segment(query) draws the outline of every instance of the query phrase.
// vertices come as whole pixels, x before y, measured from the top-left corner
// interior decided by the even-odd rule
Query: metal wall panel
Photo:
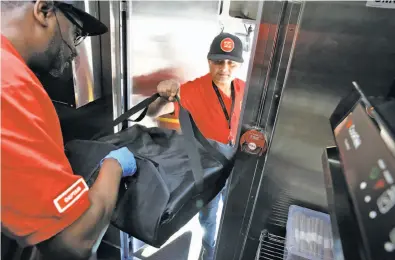
[[[276,117],[279,98],[282,92],[285,75],[291,56],[291,50],[296,36],[298,20],[302,11],[301,3],[290,4],[286,2],[272,1],[266,1],[260,7],[261,11],[260,15],[261,19],[258,33],[255,40],[256,44],[248,81],[248,92],[245,98],[243,116],[243,130],[248,126],[259,126],[268,128],[267,134],[268,139]],[[250,227],[250,221],[255,208],[256,194],[262,184],[262,171],[266,160],[266,156],[258,157],[239,152],[236,157],[236,164],[229,182],[229,192],[226,201],[217,243],[216,259],[242,259],[247,239],[246,235]],[[261,115],[265,115],[264,119]]]
[[[351,88],[351,81],[356,80],[371,94],[387,93],[395,75],[395,10],[371,8],[365,6],[366,2],[306,2],[297,42],[295,47],[293,60],[289,71],[284,93],[282,96],[276,128],[264,173],[269,178],[278,181],[280,186],[294,200],[313,205],[324,210],[327,205],[320,157],[324,148],[333,145],[333,141],[328,119],[338,102]]]
[[[320,157],[324,148],[334,144],[328,118],[339,101],[351,88],[351,82],[355,80],[370,94],[383,94],[387,92],[395,76],[395,10],[366,7],[366,1],[354,2],[316,2],[306,1],[295,47],[291,49],[293,53],[292,64],[277,59],[272,66],[280,68],[279,73],[265,74],[265,70],[259,70],[258,66],[265,68],[266,63],[271,61],[266,59],[259,66],[255,61],[251,77],[257,75],[255,81],[251,79],[243,121],[247,123],[256,121],[259,109],[252,104],[263,100],[266,108],[271,91],[276,91],[277,84],[284,84],[284,91],[281,96],[279,112],[274,125],[275,129],[268,155],[258,161],[246,155],[240,155],[235,167],[239,172],[235,172],[230,185],[236,186],[229,194],[222,226],[221,238],[219,242],[217,259],[254,259],[261,230],[265,228],[280,235],[284,235],[289,205],[296,204],[322,211],[327,211],[327,205],[322,166]],[[260,120],[260,126],[265,126],[271,116],[265,112]],[[267,98],[262,98],[260,85],[266,83]],[[286,71],[285,82],[276,79]],[[240,252],[227,253],[235,247]],[[261,43],[266,48],[268,41]],[[242,237],[237,240],[233,239],[234,236]],[[239,161],[244,167],[238,166]],[[253,212],[249,213],[249,206]],[[241,218],[240,211],[244,214]]]

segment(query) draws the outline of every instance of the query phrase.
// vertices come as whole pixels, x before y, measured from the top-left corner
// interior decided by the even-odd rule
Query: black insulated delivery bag
[[[134,176],[121,179],[118,199],[111,223],[122,231],[155,247],[160,247],[176,232],[199,212],[201,208],[212,200],[222,189],[233,168],[233,156],[236,149],[204,138],[194,123],[192,118],[186,110],[180,107],[180,122],[182,135],[173,130],[163,129],[155,127],[149,128],[137,124],[117,133],[102,137],[96,140],[73,140],[66,144],[65,151],[75,174],[83,176],[89,186],[92,186],[98,175],[100,160],[106,156],[110,151],[126,146],[135,156],[138,170]],[[136,121],[141,120],[147,111],[148,106],[160,96],[156,94],[138,104],[114,121],[110,128],[120,123],[139,111],[144,110]]]

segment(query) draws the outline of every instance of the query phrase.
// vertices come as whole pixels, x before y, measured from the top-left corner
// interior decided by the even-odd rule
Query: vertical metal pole
[[[125,32],[125,22],[126,20],[124,14],[126,10],[126,1],[109,1],[110,9],[110,17],[111,57],[112,79],[113,112],[113,117],[114,119],[120,116],[125,110],[126,101],[125,88],[126,71],[125,70],[125,52],[126,48],[124,38],[126,37]],[[120,232],[120,242],[121,246],[120,255],[121,260],[131,260],[133,256],[130,256],[129,239],[127,234],[121,231]],[[119,132],[122,128],[121,124],[114,127],[114,132]]]
[[[120,236],[121,254],[121,260],[133,260],[133,254],[130,254],[130,252],[132,249],[130,248],[129,237],[127,233],[120,231]]]
[[[134,105],[133,102],[132,98],[133,92],[133,44],[132,17],[132,9],[133,1],[127,1],[126,8],[126,45],[127,45],[125,49],[126,51],[126,58],[127,66],[126,70],[127,74],[126,84],[127,90],[126,88],[127,104],[127,109],[129,109]],[[131,122],[127,122],[129,127]]]
[[[127,60],[127,23],[126,25],[127,17],[127,1],[120,1],[120,51],[121,57],[120,55],[121,61],[121,77],[122,95],[123,107],[123,111],[124,113],[127,109],[128,99],[129,98],[127,94],[127,80],[128,76],[127,65],[128,67]],[[127,128],[127,121],[123,122],[121,127],[123,129]]]
[[[123,111],[126,111],[128,108],[129,101],[131,97],[128,93],[129,93],[129,87],[130,77],[128,69],[128,43],[127,39],[128,35],[127,30],[128,29],[127,22],[127,16],[128,6],[132,2],[124,1],[120,1],[120,34],[121,38],[120,42],[121,48],[121,78],[123,107]],[[129,236],[127,233],[120,231],[121,251],[121,260],[133,260],[133,255],[130,254],[132,247],[129,240]],[[128,123],[127,121],[122,124],[123,129],[128,127]]]
[[[120,13],[120,1],[109,1],[110,9],[110,30],[111,52],[111,61],[112,83],[113,112],[113,118],[115,119],[123,113],[124,109],[123,91],[122,78],[122,69],[121,46],[121,37],[120,22],[121,18]],[[114,132],[117,132],[121,130],[121,126],[119,125],[114,127]]]

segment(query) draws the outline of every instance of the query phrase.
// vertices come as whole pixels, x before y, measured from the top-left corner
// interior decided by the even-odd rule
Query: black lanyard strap
[[[230,130],[231,128],[231,122],[234,108],[235,100],[235,91],[233,81],[231,84],[231,106],[230,115],[229,115],[224,102],[218,88],[215,84],[216,83],[212,82],[212,85],[222,108],[224,115],[228,123],[228,126]]]

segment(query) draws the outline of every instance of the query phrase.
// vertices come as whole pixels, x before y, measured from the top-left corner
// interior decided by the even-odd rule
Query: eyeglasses
[[[58,2],[54,2],[55,7],[57,7],[63,14],[73,25],[77,27],[77,30],[75,30],[74,41],[74,45],[77,46],[82,43],[82,41],[89,35],[83,31],[83,27],[81,25],[73,16],[77,16],[70,5]]]
[[[55,12],[55,16],[58,28],[60,35],[61,38],[64,44],[69,48],[71,52],[71,57],[70,55],[71,59],[72,59],[78,55],[78,54],[75,49],[76,48],[73,48],[69,45],[67,41],[64,40],[60,27],[58,19],[56,14]]]

